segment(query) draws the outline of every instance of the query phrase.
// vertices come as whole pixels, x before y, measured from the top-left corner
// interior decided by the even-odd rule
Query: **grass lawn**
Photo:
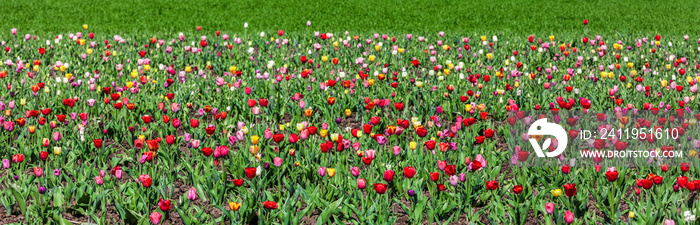
[[[284,30],[288,32],[306,31],[306,21],[312,21],[311,31],[334,32],[364,32],[432,34],[438,31],[455,32],[467,34],[563,34],[583,32],[582,19],[589,19],[589,32],[593,34],[640,34],[691,35],[700,33],[700,1],[636,1],[632,0],[614,1],[578,1],[568,0],[520,1],[514,0],[498,1],[480,0],[458,1],[438,0],[434,1],[416,0],[397,1],[387,0],[323,1],[289,0],[285,1],[153,0],[90,1],[86,0],[63,0],[11,1],[5,0],[0,8],[0,12],[3,16],[0,30],[5,32],[12,28],[18,28],[20,33],[53,34],[79,30],[83,24],[89,24],[91,32],[108,35],[119,34],[192,32],[196,26],[201,26],[204,31],[244,32],[243,23],[248,21],[251,32]]]

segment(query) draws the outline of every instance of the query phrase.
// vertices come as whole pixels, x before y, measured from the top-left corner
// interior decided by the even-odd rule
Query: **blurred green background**
[[[584,33],[583,19],[589,19],[588,34],[642,34],[691,35],[700,33],[700,1],[684,1],[680,0],[654,1],[633,0],[605,1],[544,0],[538,1],[507,0],[503,1],[481,0],[450,1],[446,0],[357,0],[317,1],[295,0],[273,1],[159,0],[112,0],[108,1],[80,0],[51,0],[29,1],[3,0],[0,4],[2,19],[0,33],[9,33],[10,28],[18,28],[20,34],[32,33],[42,35],[81,31],[83,24],[89,24],[89,31],[102,35],[122,34],[195,32],[195,26],[202,26],[203,31],[244,32],[243,23],[248,22],[250,32],[266,31],[271,32],[282,29],[288,32],[310,31],[333,32],[363,32],[433,34],[439,31],[473,34],[513,34],[517,35],[542,34]],[[305,21],[312,21],[312,26],[307,29]]]

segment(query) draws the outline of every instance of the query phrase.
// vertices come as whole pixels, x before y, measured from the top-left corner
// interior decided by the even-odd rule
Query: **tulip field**
[[[700,210],[697,200],[700,187],[699,131],[700,36],[696,35],[624,34],[598,35],[576,20],[583,32],[560,35],[493,35],[452,32],[417,33],[331,32],[316,31],[310,20],[302,24],[307,30],[287,33],[283,30],[227,32],[196,26],[183,33],[165,34],[112,35],[96,32],[86,23],[74,31],[51,35],[37,35],[15,28],[0,31],[0,124],[0,160],[0,224],[498,224],[693,224]],[[570,138],[584,137],[583,127],[594,124],[599,129],[649,127],[670,130],[663,141],[656,135],[634,144],[619,139],[592,138],[585,148],[626,150],[637,147],[656,152],[676,151],[683,156],[673,160],[649,159],[647,165],[607,164],[601,159],[577,159],[572,146],[554,158],[555,166],[527,166],[526,160],[539,160],[528,145],[510,146],[514,140],[532,140],[537,135],[520,133],[515,127],[531,124],[536,115],[525,117],[525,111],[564,120]],[[586,116],[565,118],[567,112],[598,114],[586,122]],[[560,139],[549,147],[563,145]]]

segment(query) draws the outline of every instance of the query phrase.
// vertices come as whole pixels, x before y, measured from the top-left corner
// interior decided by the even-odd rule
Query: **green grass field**
[[[196,26],[202,26],[204,31],[222,30],[228,32],[244,32],[243,23],[248,22],[250,31],[275,31],[281,28],[288,32],[305,31],[308,19],[312,22],[311,30],[327,32],[364,32],[432,34],[437,31],[456,32],[468,34],[561,34],[583,31],[582,19],[589,19],[589,32],[596,34],[609,34],[617,32],[628,34],[643,34],[690,35],[700,33],[700,1],[671,0],[667,1],[574,1],[570,0],[556,1],[518,1],[514,0],[498,1],[481,0],[455,1],[440,0],[432,1],[409,0],[405,1],[379,0],[332,1],[231,1],[205,0],[192,1],[176,0],[134,0],[112,1],[63,0],[15,1],[4,0],[0,9],[3,19],[0,29],[4,32],[17,27],[20,33],[53,34],[79,30],[83,24],[89,24],[91,32],[102,34],[123,34],[177,32],[193,32]]]

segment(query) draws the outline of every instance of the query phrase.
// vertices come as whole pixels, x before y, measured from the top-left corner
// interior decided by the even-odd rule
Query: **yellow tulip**
[[[59,155],[63,152],[62,151],[61,147],[55,147],[54,146],[53,151],[55,155]]]
[[[660,41],[655,41],[655,45],[658,46],[660,46]]]
[[[353,112],[349,109],[345,109],[345,111],[344,112],[346,117],[350,117],[352,113]]]
[[[333,44],[334,47],[338,47],[339,45],[338,41],[334,41]]]
[[[326,138],[328,134],[328,130],[327,130],[321,129],[323,130],[320,130],[319,134],[322,138]]]
[[[412,150],[415,150],[417,147],[417,143],[415,141],[411,141],[409,144],[409,148]]]
[[[339,137],[339,134],[338,133],[335,133],[331,134],[331,140],[334,142],[338,141]]]
[[[633,68],[633,64],[634,65],[632,62],[628,62],[627,66],[628,64],[628,68]]]
[[[631,83],[628,82],[626,86],[627,86],[628,89],[631,88]]]
[[[381,50],[381,46],[377,45],[375,45],[375,49],[376,51],[380,51]]]
[[[148,70],[149,72],[151,68],[150,65],[144,65],[144,71],[148,72]]]
[[[72,74],[70,73],[68,73],[64,76],[69,80],[72,78]]]
[[[630,211],[628,217],[630,218],[634,218],[635,217],[635,213]]]
[[[234,211],[238,211],[239,210],[241,205],[239,203],[235,202],[229,202],[229,204],[230,210]]]
[[[491,60],[493,57],[492,53],[487,53],[486,55],[489,60]]]
[[[34,72],[38,71],[39,67],[38,65],[34,65],[33,67],[33,71],[36,71]]]
[[[145,140],[145,135],[139,135],[138,139]]]
[[[376,56],[372,55],[370,55],[369,58],[370,61],[373,62],[375,60]]]
[[[636,70],[632,70],[631,72],[631,76],[634,77],[636,77],[637,73],[637,71]]]
[[[663,80],[661,82],[661,86],[665,88],[667,86],[668,82],[669,81]]]
[[[693,157],[698,153],[694,150],[690,150],[689,153],[690,157]]]
[[[189,73],[193,71],[192,70],[191,66],[186,66],[185,68],[185,72]]]
[[[551,192],[554,197],[560,197],[562,193],[562,190],[560,189],[554,189],[556,190],[552,190]]]
[[[692,77],[688,76],[686,79],[688,83],[692,83],[693,81]]]
[[[449,50],[450,46],[448,45],[444,45],[443,44],[442,49],[446,51]]]
[[[93,53],[93,49],[89,48],[86,50],[86,52],[89,56],[90,55]]]
[[[133,77],[134,79],[138,77],[138,72],[137,70],[133,70],[130,75],[132,79]]]
[[[405,49],[403,48],[399,48],[398,51],[398,53],[404,53]]]
[[[484,104],[480,104],[476,107],[479,111],[484,112],[486,109],[486,105]]]
[[[450,74],[450,70],[448,69],[444,69],[443,72],[445,75],[449,75]]]
[[[373,86],[375,82],[375,80],[373,79],[369,79],[368,82],[369,86]]]
[[[245,126],[241,128],[241,131],[245,134],[243,135],[247,135],[249,131],[247,127],[248,126]]]
[[[697,125],[697,120],[695,119],[690,119],[689,122],[689,124],[695,126],[693,125]]]
[[[421,87],[423,86],[423,82],[419,81],[416,81],[415,83],[416,87],[420,88]]]
[[[13,110],[8,109],[4,111],[5,116],[10,116],[12,111]]]
[[[284,124],[280,124],[279,127],[280,131],[284,131],[285,127],[285,125]]]
[[[554,36],[549,36],[550,41],[554,41]]]
[[[481,36],[481,41],[483,41],[481,42],[486,41],[486,36]]]
[[[20,105],[24,106],[25,104],[26,106],[26,100],[27,99],[24,98],[20,99]]]
[[[59,68],[61,72],[65,72],[66,69],[65,66],[61,65],[63,66],[60,66]]]
[[[83,26],[82,26],[84,30],[87,30],[88,29],[88,25],[87,24],[83,24]]]
[[[327,168],[326,170],[328,174],[329,178],[331,178],[335,176],[336,174],[336,170],[332,168]]]
[[[517,88],[520,86],[520,82],[519,81],[515,81],[514,83],[514,87]]]
[[[237,70],[237,67],[235,66],[230,66],[230,68],[229,69],[232,74],[235,74]]]
[[[259,136],[255,135],[251,136],[251,143],[255,145],[257,145],[259,141]]]
[[[133,86],[133,82],[127,82],[126,85],[128,88],[132,88]]]
[[[327,62],[328,61],[328,57],[326,56],[322,56],[321,59],[323,62]]]
[[[465,111],[467,111],[468,112],[472,110],[472,105],[470,104],[466,104],[465,107]]]

